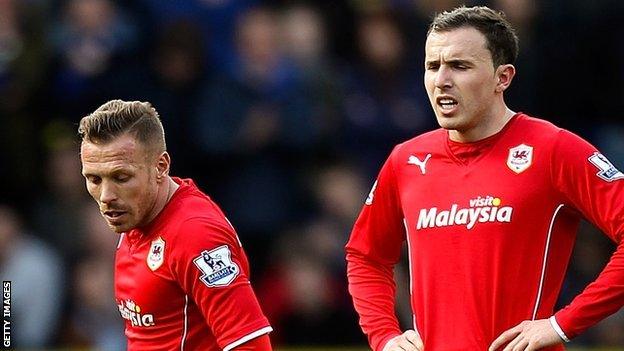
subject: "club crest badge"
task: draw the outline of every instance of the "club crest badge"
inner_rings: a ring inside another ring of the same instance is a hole
[[[530,167],[532,163],[533,159],[533,147],[523,144],[517,146],[509,149],[509,153],[507,161],[507,166],[514,172],[518,174],[524,171]]]
[[[164,261],[164,257],[165,241],[159,236],[158,238],[152,241],[151,246],[148,253],[146,261],[149,268],[154,271],[160,267]]]
[[[240,270],[237,264],[232,261],[231,256],[231,251],[227,245],[223,245],[212,250],[203,250],[200,255],[193,260],[195,264],[202,273],[200,280],[209,287],[227,286],[239,275]]]
[[[587,159],[599,170],[596,174],[598,177],[608,182],[610,182],[621,179],[624,179],[624,173],[620,172],[602,153],[596,152]]]

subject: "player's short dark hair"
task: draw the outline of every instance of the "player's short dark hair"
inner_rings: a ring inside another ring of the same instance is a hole
[[[487,48],[491,54],[493,62],[495,68],[503,64],[513,64],[517,58],[519,49],[518,38],[511,24],[507,21],[503,12],[496,11],[484,6],[467,7],[461,6],[450,11],[446,11],[436,15],[429,27],[427,36],[433,32],[443,32],[464,27],[473,27],[485,36],[487,44]]]
[[[82,118],[79,124],[78,133],[82,142],[101,143],[107,143],[124,134],[129,133],[145,146],[150,149],[159,153],[165,151],[166,147],[164,131],[159,115],[155,108],[148,102],[115,100],[111,100],[102,105],[92,113]]]

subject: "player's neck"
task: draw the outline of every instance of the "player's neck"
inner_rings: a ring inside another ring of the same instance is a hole
[[[503,105],[502,111],[494,113],[492,117],[481,120],[478,125],[465,131],[453,130],[449,130],[449,137],[452,141],[462,143],[470,143],[480,141],[496,134],[502,130],[516,113]]]
[[[165,205],[170,201],[174,194],[177,190],[179,188],[179,184],[178,184],[170,177],[168,177],[168,187],[167,196],[166,198]]]
[[[162,188],[159,192],[156,202],[152,210],[149,218],[145,223],[150,224],[157,217],[171,199],[179,186],[171,177],[167,176],[167,180],[163,183]]]

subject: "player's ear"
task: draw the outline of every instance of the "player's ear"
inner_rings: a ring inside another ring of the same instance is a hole
[[[156,165],[156,177],[158,182],[160,182],[165,179],[169,172],[171,162],[169,154],[165,151],[158,157]]]
[[[515,74],[515,67],[511,64],[499,65],[496,71],[497,82],[495,90],[497,93],[501,93],[505,91],[510,85]]]

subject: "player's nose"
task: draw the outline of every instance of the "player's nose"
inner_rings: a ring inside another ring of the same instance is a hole
[[[451,72],[452,74],[452,70],[448,67],[444,65],[443,65],[437,70],[434,82],[436,88],[443,89],[447,89],[453,86]]]
[[[108,204],[114,202],[118,197],[114,187],[106,182],[103,182],[103,183],[100,189],[99,199],[101,203],[105,203]]]

